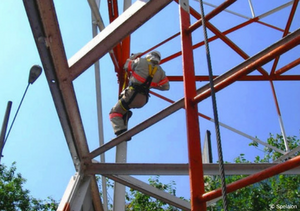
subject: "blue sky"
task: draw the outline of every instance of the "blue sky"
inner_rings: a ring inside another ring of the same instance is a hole
[[[60,200],[71,176],[76,174],[44,73],[40,77],[29,89],[6,144],[1,162],[9,166],[13,161],[17,161],[17,168],[27,180],[25,187],[31,191],[32,195],[38,198],[54,197],[56,200]],[[0,2],[0,49],[0,88],[1,92],[0,105],[0,120],[2,121],[8,100],[13,102],[10,121],[15,113],[27,85],[29,69],[35,64],[42,65],[39,57],[22,1],[13,0]],[[269,137],[269,133],[276,134],[281,132],[269,82],[237,82],[216,94],[220,121],[252,136],[256,136],[264,141]],[[186,163],[188,161],[186,141],[185,114],[184,110],[180,110],[134,137],[128,144],[128,162]],[[92,38],[90,9],[86,1],[75,2],[70,0],[60,1],[54,0],[66,53],[69,59]],[[173,2],[164,10],[133,33],[131,39],[132,52],[142,52],[179,31],[178,5]],[[96,103],[93,67],[90,68],[74,81],[74,85],[90,150],[98,148]],[[299,136],[299,103],[300,82],[274,82],[287,136]],[[247,53],[252,56],[282,37],[282,33],[256,24],[227,36],[235,42]],[[104,133],[105,143],[114,137],[108,117],[108,113],[117,100],[118,86],[113,66],[108,55],[101,58],[101,73]],[[262,155],[261,151],[247,145],[252,141],[221,127],[224,160],[231,161],[242,152],[251,160],[257,155]],[[221,74],[243,61],[241,57],[235,54],[219,39],[210,44],[214,74]],[[169,103],[152,96],[149,102],[143,109],[135,110],[130,122],[130,127],[137,124],[167,107]],[[244,19],[226,13],[210,20],[219,30],[223,31],[244,21]],[[174,177],[162,177],[162,181],[168,183],[171,179],[177,182],[177,195],[189,197],[188,177]],[[195,50],[195,65],[197,74],[207,74],[206,58],[204,48]],[[175,101],[183,98],[183,84],[179,82],[172,82],[170,92],[157,92]],[[162,65],[168,75],[182,75],[181,56]],[[202,141],[206,130],[212,131],[214,163],[217,159],[217,153],[213,123],[200,118],[200,128]],[[178,37],[158,49],[164,58],[180,50],[180,39]],[[290,6],[275,16],[266,17],[263,21],[284,28]],[[277,6],[284,1],[276,0],[271,3],[252,0],[257,15]],[[211,99],[209,98],[199,103],[199,112],[213,118]],[[251,16],[247,0],[236,2],[230,9]],[[299,47],[292,50],[290,54],[282,57],[279,63],[279,67],[295,58],[299,58]],[[101,1],[101,12],[106,25],[108,24],[106,8],[106,1]],[[115,148],[106,153],[106,162],[115,162]],[[203,40],[202,28],[193,34],[194,43]],[[293,21],[291,32],[299,28],[299,22]],[[299,74],[299,66],[287,73],[288,74]],[[299,20],[300,12],[298,8],[294,20]],[[267,64],[263,67],[269,72],[272,64]],[[207,82],[198,82],[196,87],[200,87]],[[215,4],[219,4],[224,1],[209,1]],[[213,8],[205,7],[207,13]],[[191,1],[192,5],[197,5],[197,1]],[[138,178],[147,180],[147,176]]]

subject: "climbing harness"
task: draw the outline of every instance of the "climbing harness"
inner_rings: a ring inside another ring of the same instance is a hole
[[[206,51],[208,67],[209,75],[210,85],[212,100],[214,114],[217,143],[218,150],[219,164],[219,170],[221,178],[222,191],[222,195],[224,211],[227,211],[228,209],[226,184],[225,179],[224,164],[222,152],[222,148],[221,141],[219,124],[217,107],[216,100],[215,90],[214,85],[212,68],[208,42],[207,29],[206,31],[205,17],[203,5],[203,1],[201,0],[200,1],[200,5],[202,24],[203,28]]]
[[[157,86],[161,84],[162,83],[156,84],[158,83],[153,83],[152,80],[158,68],[157,64],[153,67],[149,60],[147,58],[148,64],[148,75],[146,79],[140,76],[132,70],[131,66],[132,60],[129,61],[128,66],[128,72],[142,84],[133,83],[129,84],[129,89],[133,90],[134,92],[133,94],[127,102],[122,98],[120,99],[120,103],[122,107],[125,111],[130,109],[129,106],[134,99],[138,93],[142,94],[146,96],[146,103],[148,102],[149,94],[149,90],[151,86]]]

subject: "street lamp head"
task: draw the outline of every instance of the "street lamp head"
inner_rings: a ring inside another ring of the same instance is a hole
[[[29,76],[28,83],[33,84],[40,75],[42,71],[42,69],[39,65],[35,65],[31,67]]]

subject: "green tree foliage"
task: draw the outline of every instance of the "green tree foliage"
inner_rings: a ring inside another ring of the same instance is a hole
[[[252,185],[227,194],[228,204],[229,211],[246,211],[277,210],[300,210],[300,175],[277,175]],[[278,159],[281,155],[281,154],[265,146],[264,151],[264,157],[257,156],[254,161],[256,163],[269,163]],[[220,188],[220,177],[211,177],[205,176],[205,187],[207,192],[215,189]],[[280,134],[275,137],[271,134],[269,140],[268,138],[267,143],[282,150],[285,150],[284,140]],[[299,146],[300,141],[294,137],[287,137],[288,143],[290,149],[292,149]],[[226,176],[226,184],[229,184],[247,176],[245,175]],[[215,211],[223,210],[223,203],[221,199],[217,203],[206,210]],[[235,159],[235,163],[251,163],[246,159],[244,154],[242,154]],[[249,145],[257,147],[257,143],[254,142]],[[294,155],[300,155],[298,153]]]
[[[24,189],[23,185],[26,181],[21,174],[16,172],[16,167],[14,162],[9,169],[4,165],[0,165],[0,210],[3,211],[42,211],[57,210],[58,205],[53,198],[49,197],[45,200],[37,199],[29,195],[29,190]]]
[[[126,199],[127,203],[126,207],[126,211],[175,211],[179,211],[180,209],[174,207],[167,204],[166,203],[151,197],[140,192],[132,189],[130,189],[126,194]],[[151,178],[148,180],[150,185],[160,190],[162,190],[169,193],[173,195],[175,195],[176,191],[175,185],[176,185],[174,181],[168,184],[163,184],[163,183],[159,181],[159,176],[154,177],[156,178]]]

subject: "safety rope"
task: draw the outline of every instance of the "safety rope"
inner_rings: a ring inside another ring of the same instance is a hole
[[[158,68],[158,66],[156,65],[153,67],[150,62],[150,59],[147,59],[148,63],[148,77],[146,79],[147,82],[146,83],[147,88],[149,89],[153,78]]]
[[[122,88],[122,92],[126,87],[126,83],[128,76],[126,71],[125,70],[124,79],[123,85]]]
[[[201,15],[202,23],[204,34],[204,38],[205,42],[206,52],[208,67],[210,84],[212,100],[215,123],[215,126],[217,142],[218,151],[219,163],[219,170],[221,178],[222,192],[223,203],[224,211],[228,211],[227,200],[227,194],[225,176],[224,168],[224,164],[222,152],[222,147],[221,143],[220,130],[218,117],[218,113],[216,99],[215,91],[214,87],[213,76],[211,61],[210,53],[209,48],[208,39],[205,21],[205,17],[203,5],[203,1],[199,0],[200,4]]]
[[[148,59],[146,60],[149,62],[148,67],[148,75],[152,78],[153,78],[155,73],[156,73],[158,67],[156,66],[158,65],[153,66],[155,67],[153,68],[150,62],[152,60]]]

